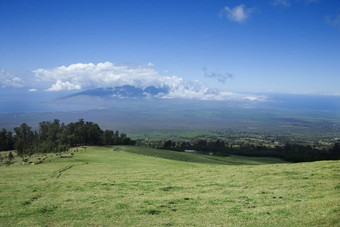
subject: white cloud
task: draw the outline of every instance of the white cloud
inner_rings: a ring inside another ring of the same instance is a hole
[[[242,4],[230,9],[227,5],[222,11],[221,10],[220,16],[226,16],[230,21],[234,21],[240,23],[245,23],[254,11],[254,8],[245,8],[247,7],[243,4]]]
[[[160,94],[159,98],[182,98],[206,100],[240,100],[261,101],[265,100],[265,97],[250,95],[246,95],[228,92],[221,92],[217,90],[213,90],[208,88],[198,81],[186,81],[182,78],[177,76],[163,76],[158,72],[149,64],[145,66],[139,66],[133,67],[120,64],[115,64],[108,62],[95,64],[91,63],[81,63],[58,67],[53,69],[38,69],[33,71],[38,81],[48,82],[50,87],[46,91],[76,90],[74,89],[89,89],[99,87],[113,87],[127,85],[138,87],[143,89],[149,86],[153,86],[159,88],[168,87],[169,91],[167,94]]]
[[[290,1],[288,0],[275,0],[271,3],[275,6],[283,6],[287,7],[291,5]]]
[[[3,69],[0,69],[0,86],[3,87],[21,87],[23,86],[23,82],[22,79],[17,76],[16,76],[10,72],[7,71]]]
[[[164,78],[160,76],[158,72],[151,67],[139,66],[135,67],[107,62],[95,64],[91,63],[81,63],[58,67],[53,69],[38,69],[33,71],[36,77],[39,81],[44,81],[49,82],[53,81],[55,82],[54,86],[49,88],[49,90],[81,89],[85,89],[97,87],[109,87],[120,86],[128,84],[133,86],[145,88],[151,84],[161,87],[164,83]]]
[[[34,88],[30,89],[29,88],[28,92],[37,92],[38,90]]]
[[[72,83],[68,81],[62,82],[61,80],[57,80],[55,84],[53,84],[49,89],[48,87],[47,91],[53,91],[70,90],[81,89],[81,86],[78,84],[72,84]]]
[[[154,66],[154,64],[150,62],[147,64],[147,66],[152,67]]]

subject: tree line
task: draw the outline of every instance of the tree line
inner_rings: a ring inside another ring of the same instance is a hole
[[[135,141],[131,140],[125,133],[120,133],[119,131],[107,130],[102,130],[97,123],[90,122],[86,122],[82,119],[76,122],[72,122],[68,124],[61,123],[57,118],[53,121],[40,121],[38,130],[32,130],[32,127],[24,123],[19,127],[14,127],[14,133],[5,129],[0,130],[0,151],[9,150],[17,150],[18,155],[38,153],[61,152],[69,149],[69,147],[89,145],[134,145]]]
[[[160,148],[177,151],[194,150],[202,154],[211,154],[219,156],[238,155],[258,157],[275,157],[280,158],[287,161],[296,162],[302,162],[324,160],[340,160],[340,143],[336,143],[331,147],[328,150],[315,148],[309,145],[305,145],[290,143],[286,143],[285,145],[272,147],[251,144],[245,143],[237,147],[230,145],[222,140],[210,141],[200,139],[195,141],[187,142],[178,142],[170,140],[164,142],[163,146]]]

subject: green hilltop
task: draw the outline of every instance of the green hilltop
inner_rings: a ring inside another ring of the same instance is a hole
[[[57,154],[36,154],[26,159],[14,155],[11,166],[2,161],[0,167],[1,178],[0,185],[0,226],[340,226],[340,183],[340,168],[339,161],[324,161],[304,163],[287,163],[279,159],[243,157],[236,156],[220,157],[183,153],[131,146],[101,147],[74,148],[68,152]]]

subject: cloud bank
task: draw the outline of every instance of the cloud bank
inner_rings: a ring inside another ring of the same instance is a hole
[[[242,23],[246,22],[254,11],[254,9],[252,8],[245,8],[247,7],[243,4],[242,4],[232,8],[231,8],[227,6],[220,12],[220,16],[224,16],[231,21]]]
[[[7,71],[3,69],[0,69],[0,86],[3,87],[21,87],[23,86],[23,82],[22,79],[17,76],[16,76],[10,72]]]
[[[153,86],[157,88],[168,88],[168,92],[160,97],[158,98],[181,98],[205,100],[239,100],[262,101],[266,100],[266,98],[262,96],[240,94],[229,92],[222,92],[215,89],[208,88],[198,81],[187,81],[180,77],[176,76],[164,76],[154,69],[152,64],[148,64],[145,66],[131,66],[120,64],[114,64],[109,62],[95,64],[91,63],[84,63],[72,64],[68,66],[63,66],[51,69],[38,69],[33,71],[37,80],[49,84],[50,87],[45,90],[48,91],[76,90],[85,89],[89,89],[101,87],[114,87],[128,85],[144,89],[150,86]]]

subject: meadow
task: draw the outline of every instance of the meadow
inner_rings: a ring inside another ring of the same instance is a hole
[[[30,165],[17,156],[10,166],[2,162],[0,166],[0,226],[206,226],[340,226],[340,161],[324,161],[304,163],[289,163],[273,158],[256,158],[236,156],[220,157],[165,151],[133,146],[122,146],[120,147],[101,147],[75,148],[64,156],[74,153],[73,158],[62,158],[55,154],[30,156],[30,161],[37,163],[40,158],[41,164]]]

